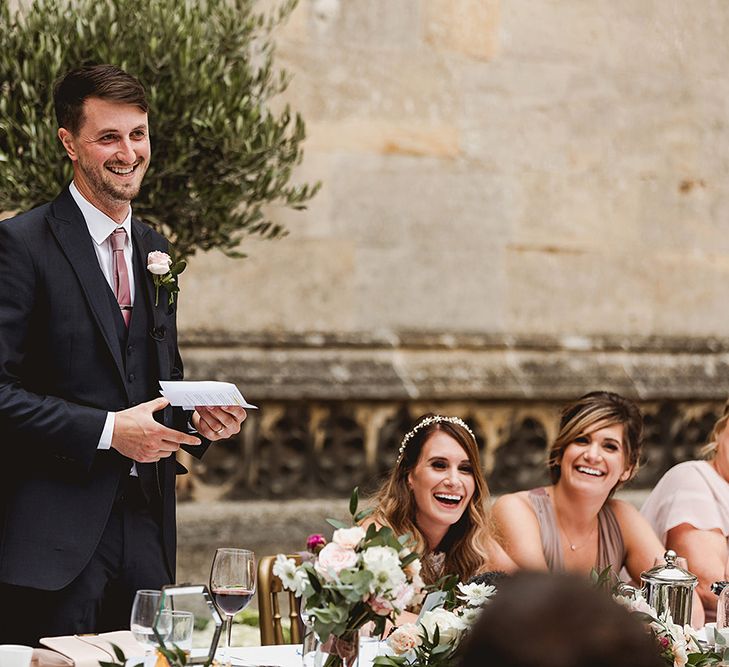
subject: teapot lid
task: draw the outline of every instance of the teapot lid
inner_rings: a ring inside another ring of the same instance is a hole
[[[675,551],[671,550],[667,550],[664,555],[665,564],[658,565],[646,571],[641,574],[641,580],[652,583],[672,583],[686,585],[690,585],[695,584],[698,580],[697,576],[682,568],[676,564],[677,555]]]

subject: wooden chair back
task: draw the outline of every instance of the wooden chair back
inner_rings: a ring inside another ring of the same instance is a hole
[[[281,607],[279,601],[279,594],[286,595],[288,599],[288,617],[290,621],[290,644],[302,643],[302,627],[299,613],[300,609],[300,600],[290,591],[284,591],[280,578],[274,575],[272,569],[276,556],[266,556],[259,559],[257,587],[260,635],[262,646],[284,643],[282,624]],[[301,557],[297,555],[289,555],[297,564],[301,564]]]

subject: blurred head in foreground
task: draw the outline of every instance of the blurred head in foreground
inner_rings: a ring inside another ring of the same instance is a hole
[[[481,667],[485,665],[497,665],[503,667],[659,667],[663,664],[654,641],[641,622],[604,592],[595,589],[586,581],[573,575],[523,572],[500,582],[499,593],[488,604],[462,644],[458,667]]]

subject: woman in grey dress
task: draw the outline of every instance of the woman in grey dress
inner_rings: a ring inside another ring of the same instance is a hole
[[[639,462],[643,424],[642,415],[633,402],[613,392],[590,392],[562,410],[559,432],[549,451],[548,463],[552,485],[505,495],[495,503],[494,515],[503,547],[520,568],[538,570],[568,571],[588,573],[594,568],[601,571],[610,566],[616,577],[624,566],[633,580],[638,581],[641,572],[653,566],[656,558],[662,557],[664,549],[650,526],[631,504],[612,498],[616,489],[635,474]]]

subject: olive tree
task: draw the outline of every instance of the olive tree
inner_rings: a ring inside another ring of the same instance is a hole
[[[273,29],[288,17],[297,0],[287,0],[270,12],[257,11],[252,0],[38,0],[13,10],[7,0],[0,0],[0,211],[25,210],[54,198],[71,177],[71,167],[57,138],[52,101],[53,81],[62,73],[81,64],[112,63],[137,76],[146,87],[149,101],[153,159],[134,209],[136,214],[168,235],[180,259],[215,246],[230,256],[239,256],[238,245],[248,233],[274,239],[287,233],[284,227],[271,221],[267,212],[278,206],[300,209],[317,192],[318,184],[292,184],[292,170],[301,162],[305,125],[301,117],[273,98],[285,90],[289,79],[287,73],[274,67]]]

